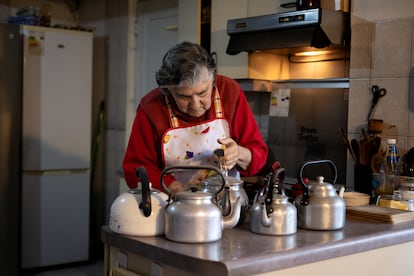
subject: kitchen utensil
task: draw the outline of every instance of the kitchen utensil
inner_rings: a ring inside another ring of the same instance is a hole
[[[364,139],[369,142],[371,141],[371,138],[370,137],[364,128],[361,128],[361,133]]]
[[[375,85],[373,85],[371,89],[373,96],[370,110],[368,114],[368,120],[370,120],[373,112],[380,98],[381,98],[386,95],[387,91],[383,88],[379,88],[379,86]]]
[[[385,156],[385,152],[383,150],[379,150],[376,154],[372,156],[370,163],[371,167],[373,173],[379,173],[382,165],[384,161]]]
[[[240,208],[241,210],[240,198],[238,198],[232,208],[231,213],[227,216],[222,216],[222,210],[218,207],[215,199],[220,192],[224,189],[225,185],[224,177],[218,168],[211,166],[173,166],[165,169],[161,174],[161,184],[170,197],[169,203],[165,209],[165,234],[166,238],[177,242],[194,243],[212,242],[221,239],[223,228],[232,228],[238,223],[240,216]],[[196,188],[191,191],[185,191],[179,192],[173,195],[164,182],[164,176],[169,173],[174,173],[175,170],[215,170],[218,176],[221,178],[222,184],[215,194],[200,191]]]
[[[360,150],[359,154],[360,158],[360,162],[359,163],[363,165],[367,165],[370,166],[371,162],[372,156],[374,156],[378,150],[378,147],[373,143],[369,142],[365,140],[361,140],[359,143]]]
[[[356,139],[352,139],[351,142],[351,147],[355,157],[355,163],[358,164],[360,163],[360,147],[359,143]]]
[[[231,206],[234,206],[237,199],[240,198],[241,208],[241,213],[239,221],[239,224],[243,222],[247,215],[248,210],[249,206],[249,199],[243,187],[243,181],[236,177],[228,177],[228,171],[225,164],[224,152],[224,148],[220,148],[215,150],[214,149],[214,154],[218,157],[219,161],[219,166],[222,173],[224,177],[226,183],[224,191],[218,194],[217,201],[222,210],[222,214],[225,216],[229,215],[231,211]],[[221,184],[218,178],[215,176],[202,181],[203,185],[203,189],[201,190],[207,191],[214,192]],[[213,189],[212,191],[209,189]]]
[[[218,157],[219,161],[219,166],[222,173],[226,181],[228,176],[228,171],[226,167],[224,155],[224,149],[220,149],[222,148],[214,150],[214,154]]]
[[[384,124],[383,120],[375,119],[370,119],[368,122],[368,132],[371,133],[381,133],[383,132]]]
[[[354,153],[348,138],[346,133],[344,129],[343,128],[339,128],[339,133],[346,147],[350,153],[351,156],[355,163],[356,161],[357,163],[357,159]]]
[[[222,213],[225,217],[231,213],[231,209],[235,206],[237,199],[240,199],[240,216],[238,224],[240,224],[244,221],[247,216],[249,208],[249,199],[247,194],[244,188],[244,183],[240,178],[228,176],[226,180],[225,189],[217,195],[217,200],[218,206],[222,209]],[[215,193],[221,186],[221,182],[218,176],[213,176],[202,181],[202,186],[200,190],[206,192]]]
[[[334,230],[343,228],[345,224],[345,202],[343,198],[337,195],[337,193],[333,185],[335,183],[337,176],[337,170],[335,164],[330,160],[317,160],[315,161],[307,161],[302,164],[299,170],[297,178],[304,188],[304,193],[296,198],[294,202],[297,209],[298,219],[297,223],[300,228],[319,230]],[[331,168],[333,176],[333,184],[324,182],[324,177],[322,176],[317,177],[316,182],[311,181],[307,186],[303,181],[303,172],[306,167],[318,164],[327,164]]]
[[[402,159],[402,174],[405,176],[414,177],[414,147],[413,147],[405,154],[404,155]]]
[[[250,212],[250,230],[255,233],[269,235],[287,235],[296,233],[297,229],[297,211],[295,206],[288,201],[288,197],[283,193],[283,185],[285,172],[284,168],[279,168],[273,173],[272,173],[265,178],[265,184],[256,196]],[[271,203],[266,205],[267,194],[269,191],[269,185],[272,185],[273,189],[271,197]]]
[[[155,189],[150,189],[150,185],[145,168],[140,167],[136,169],[136,174],[141,180],[136,189],[131,189],[129,192],[119,195],[111,205],[109,224],[112,231],[121,234],[139,236],[152,236],[164,234],[164,224],[165,220],[164,215],[164,209],[167,204],[168,195]]]

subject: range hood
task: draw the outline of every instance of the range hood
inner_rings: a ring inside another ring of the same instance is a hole
[[[250,52],[260,50],[280,50],[280,54],[289,54],[290,49],[299,48],[311,48],[338,49],[347,47],[349,43],[349,14],[341,11],[335,11],[327,9],[316,8],[305,10],[295,11],[229,20],[227,24],[227,32],[230,38],[226,53],[231,55],[235,55],[243,51]]]

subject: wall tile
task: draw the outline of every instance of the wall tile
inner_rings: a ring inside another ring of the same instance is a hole
[[[414,137],[414,65],[411,69],[411,70],[408,87],[408,134],[409,136]]]
[[[408,19],[402,20],[393,20],[381,21],[376,24],[373,33],[372,62],[371,77],[406,77],[410,67],[411,42],[412,26],[412,21]]]
[[[266,79],[272,80],[281,79],[289,79],[289,62],[287,56],[281,56],[273,53],[269,51],[265,51],[258,53],[254,52],[249,55],[249,78]]]
[[[298,63],[290,63],[290,72],[289,74],[291,79],[314,79],[337,78],[341,78],[348,77],[347,66],[347,61],[341,60],[335,60],[331,61],[312,62]]]
[[[409,137],[401,137],[401,136],[397,138],[397,153],[400,158],[407,152],[408,138]],[[385,141],[386,143],[386,139],[384,139]]]
[[[353,17],[351,45],[350,92],[348,116],[348,136],[352,136],[360,126],[366,124],[366,118],[372,97],[370,88],[375,84],[387,90],[387,95],[380,100],[373,114],[373,118],[384,120],[384,130],[381,135],[382,141],[382,147],[385,147],[387,138],[397,138],[397,150],[401,156],[414,146],[414,18],[385,20],[363,24],[364,20]],[[353,183],[353,163],[348,155],[347,166],[347,181]],[[370,57],[371,59],[371,69],[366,68]],[[371,39],[367,39],[371,30],[372,35]]]
[[[412,42],[411,45],[411,69],[414,70],[412,69],[414,66],[414,18],[412,18],[411,21],[412,30],[411,35]]]
[[[291,63],[290,66],[290,75],[291,79],[310,79],[314,78],[315,70],[315,64],[314,62],[311,62],[307,63]]]
[[[372,35],[373,23],[365,21],[356,17],[352,17],[351,30],[352,28],[351,37],[351,41],[352,45],[351,49],[350,72],[350,78],[368,78],[370,74],[371,62],[371,51]]]
[[[350,79],[350,85],[348,109],[348,133],[360,133],[361,128],[367,129],[367,117],[369,109],[370,103],[369,104],[370,99],[369,80],[365,79]]]
[[[314,77],[318,79],[329,78],[340,78],[349,77],[348,71],[346,71],[347,68],[345,60],[332,60],[334,61],[317,62],[313,62],[315,70]]]
[[[411,22],[412,29],[411,36],[411,66],[409,76],[409,89],[408,104],[409,116],[408,123],[409,121],[408,128],[408,134],[411,138],[411,142],[414,138],[414,86],[414,17]],[[408,148],[413,147],[414,143],[409,143]]]
[[[384,126],[390,125],[396,125],[398,131],[397,134],[399,136],[408,136],[408,113],[407,109],[408,95],[408,78],[396,78],[388,79],[382,78],[380,79],[371,79],[370,88],[373,85],[377,85],[381,88],[385,88],[387,90],[387,94],[379,100],[374,110],[372,118],[384,120]],[[391,129],[388,131],[384,128],[384,134],[394,134]],[[372,98],[372,95],[370,95],[370,102]]]

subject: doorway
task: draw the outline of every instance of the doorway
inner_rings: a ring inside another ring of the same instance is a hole
[[[136,66],[137,70],[135,106],[137,105],[142,97],[157,86],[155,78],[155,73],[160,67],[162,58],[168,49],[169,49],[178,42],[178,7],[148,12],[147,12],[139,16],[138,23],[137,54],[137,62]]]

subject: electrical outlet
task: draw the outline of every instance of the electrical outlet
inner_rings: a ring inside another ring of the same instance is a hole
[[[151,265],[151,271],[150,275],[153,276],[162,276],[163,274],[163,270],[161,265],[153,262]]]

